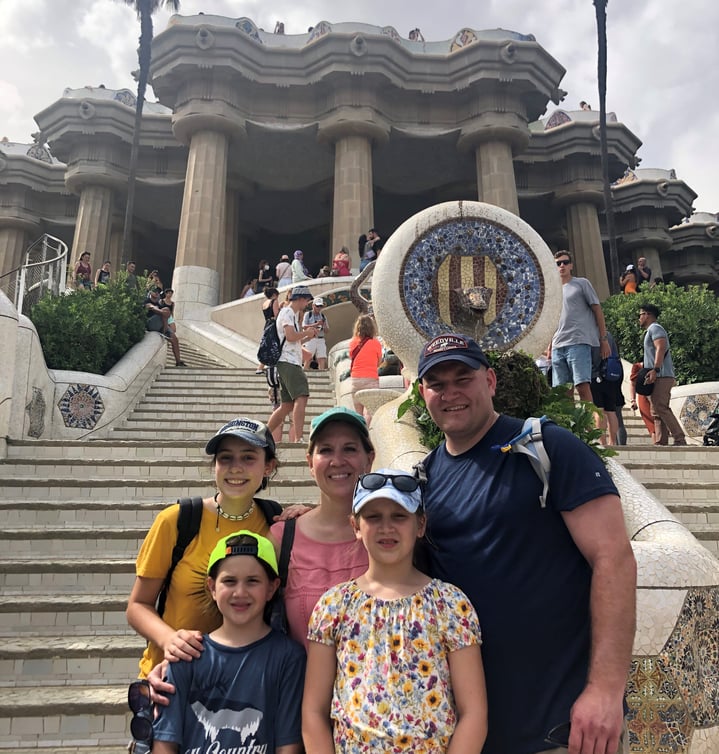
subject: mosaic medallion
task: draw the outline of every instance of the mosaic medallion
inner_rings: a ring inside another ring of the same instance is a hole
[[[62,415],[65,426],[80,429],[93,429],[104,412],[104,404],[98,390],[95,386],[83,384],[75,384],[68,387],[58,403],[58,407]]]
[[[571,117],[567,113],[562,110],[556,110],[550,117],[546,123],[544,130],[547,131],[564,124],[572,121]]]
[[[235,23],[235,27],[237,28],[258,43],[262,44],[262,41],[259,35],[258,29],[253,21],[246,17],[238,19]]]
[[[125,105],[134,109],[136,106],[136,96],[130,91],[126,89],[122,89],[115,92],[113,99]]]
[[[486,348],[509,348],[516,344],[533,326],[542,306],[544,290],[539,262],[527,243],[511,230],[486,219],[458,218],[431,228],[417,240],[406,255],[401,273],[402,302],[410,320],[426,339],[447,331],[460,332],[476,339]],[[426,289],[430,295],[416,295]]]
[[[656,657],[636,657],[632,660],[626,698],[629,709],[627,716],[627,727],[629,738],[629,751],[633,754],[687,754],[693,727],[679,689],[670,675],[661,666]]]
[[[306,44],[309,44],[324,36],[328,34],[332,31],[332,27],[329,23],[325,21],[321,21],[316,25],[313,28],[309,38]]]
[[[686,704],[693,722],[698,728],[719,725],[719,587],[700,587],[689,589],[675,628],[658,658],[660,664],[671,673]]]
[[[708,393],[706,394],[692,395],[687,397],[681,409],[680,419],[688,435],[701,438],[707,429],[711,421],[711,415],[717,408],[719,397],[716,393]]]
[[[457,33],[450,44],[450,52],[454,52],[463,48],[477,41],[478,38],[476,33],[472,29],[464,28]]]

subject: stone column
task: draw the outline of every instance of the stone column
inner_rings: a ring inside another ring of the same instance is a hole
[[[352,261],[352,267],[359,267],[359,257],[357,249],[357,238],[374,225],[372,157],[372,140],[365,136],[352,135],[339,138],[335,144],[335,162],[331,252],[332,256],[345,244],[350,250]]]
[[[513,160],[513,156],[525,150],[529,142],[529,131],[524,107],[518,99],[505,91],[499,89],[479,96],[474,104],[476,114],[462,129],[457,145],[460,151],[473,152],[476,164],[478,200],[501,207],[519,216],[519,207]]]
[[[127,260],[123,260],[122,255],[123,227],[111,227],[108,255],[104,258],[110,260],[111,266],[111,273],[113,277],[119,271],[125,269],[125,264]]]
[[[519,212],[518,198],[513,163],[512,145],[508,142],[492,140],[480,143],[476,149],[478,197],[480,201],[495,205],[507,210],[518,216]]]
[[[360,235],[374,225],[372,147],[375,142],[386,141],[389,137],[389,125],[377,120],[376,114],[369,110],[358,113],[349,109],[320,124],[319,139],[333,141],[335,145],[335,158],[332,233],[329,263],[336,252],[345,244],[350,250],[353,268],[359,268],[359,255],[357,249],[357,241]]]
[[[89,251],[91,255],[91,264],[93,271],[108,257],[113,203],[113,190],[107,186],[94,184],[86,184],[81,190],[73,242],[70,253],[71,257],[70,263],[74,264],[82,253]]]
[[[23,263],[23,256],[28,246],[27,239],[27,232],[25,227],[16,225],[9,221],[7,223],[0,221],[0,276],[18,268]]]
[[[226,234],[225,226],[227,165],[229,138],[223,131],[209,129],[196,131],[191,137],[179,230],[176,260],[172,286],[176,292],[176,319],[205,319],[207,308],[219,304],[220,282],[219,266],[224,257]]]
[[[221,292],[221,302],[226,303],[235,299],[238,287],[238,278],[242,267],[239,255],[239,193],[234,190],[228,190],[226,195],[224,251],[222,269]]]
[[[574,262],[574,275],[588,278],[594,287],[599,299],[603,302],[609,295],[609,290],[598,215],[596,203],[588,201],[577,201],[567,205],[566,211],[567,223],[568,243]]]

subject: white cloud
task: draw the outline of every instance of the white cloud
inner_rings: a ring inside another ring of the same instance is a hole
[[[715,36],[719,23],[719,4],[696,0],[685,0],[681,3],[637,3],[618,0],[607,5],[609,57],[607,106],[645,143],[640,152],[645,167],[675,167],[680,177],[701,194],[695,206],[719,211],[719,182],[710,174],[718,152],[719,74]],[[583,98],[597,108],[595,11],[591,1],[557,0],[538,4],[535,0],[457,0],[448,6],[404,0],[356,0],[351,4],[340,4],[333,0],[279,0],[269,5],[261,0],[183,0],[180,11],[183,15],[208,14],[252,18],[259,26],[271,31],[276,20],[283,20],[287,33],[302,33],[319,21],[351,21],[394,26],[402,36],[418,25],[427,40],[449,39],[463,26],[480,29],[501,27],[535,35],[539,43],[568,70],[561,86],[570,93],[562,106],[574,109]],[[3,131],[14,140],[27,140],[36,127],[31,116],[57,99],[65,87],[103,83],[111,88],[135,87],[129,72],[137,67],[136,51],[139,26],[134,11],[119,0],[2,0],[0,19],[0,75],[14,92],[10,117],[4,118]],[[165,29],[170,13],[161,9],[154,18],[156,34]]]

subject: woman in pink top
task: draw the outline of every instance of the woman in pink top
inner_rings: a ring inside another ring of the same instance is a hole
[[[294,538],[289,563],[287,584],[284,597],[291,637],[307,647],[307,626],[313,609],[320,596],[331,587],[360,575],[368,568],[367,552],[361,542],[355,537],[350,521],[354,487],[359,476],[370,471],[375,454],[364,418],[352,410],[342,407],[334,407],[312,420],[307,459],[311,472],[320,492],[318,505],[296,520]],[[270,532],[279,557],[285,522],[272,525]]]
[[[371,418],[371,414],[367,409],[357,398],[356,393],[362,389],[379,388],[378,366],[382,360],[383,350],[382,345],[376,337],[376,326],[373,318],[368,315],[360,315],[355,322],[353,336],[349,345],[349,353],[351,360],[351,386],[354,408],[358,413],[362,414],[369,425]]]

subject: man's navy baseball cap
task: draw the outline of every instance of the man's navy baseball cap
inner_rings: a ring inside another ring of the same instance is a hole
[[[489,361],[480,347],[472,338],[453,333],[444,333],[435,337],[427,343],[423,349],[419,360],[418,375],[420,379],[431,369],[439,364],[450,361],[459,361],[474,369],[478,369],[483,366],[489,368]]]

